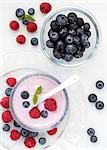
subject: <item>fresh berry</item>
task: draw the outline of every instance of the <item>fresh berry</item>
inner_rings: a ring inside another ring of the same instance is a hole
[[[0,102],[2,107],[7,108],[9,108],[9,97],[5,97],[0,101],[2,102]]]
[[[27,91],[23,91],[21,94],[21,97],[24,99],[28,99],[29,97],[29,93]]]
[[[30,15],[34,15],[35,13],[35,12],[34,8],[30,8],[29,7],[28,12]]]
[[[101,101],[97,101],[95,105],[98,110],[100,110],[104,108],[104,103]]]
[[[20,126],[14,119],[14,126],[19,128]]]
[[[56,49],[54,49],[53,52],[54,57],[58,59],[62,58],[61,57],[61,53]]]
[[[32,148],[36,146],[36,140],[32,137],[27,137],[24,142],[25,146],[29,148]]]
[[[44,137],[40,137],[42,138],[39,138],[39,143],[42,145],[46,144],[46,139]]]
[[[85,42],[87,43],[83,46],[86,48],[89,48],[90,46],[90,42]]]
[[[70,23],[73,23],[77,21],[77,15],[74,13],[72,12],[68,14],[68,19]]]
[[[52,48],[54,48],[54,45],[49,39],[46,43],[47,47]]]
[[[2,115],[2,119],[4,123],[10,123],[8,122],[12,121],[13,118],[10,111],[8,110],[7,110],[3,112]]]
[[[60,50],[60,51],[65,49],[65,43],[61,40],[59,40],[56,45],[57,49]]]
[[[66,54],[65,56],[65,60],[69,62],[70,61],[73,59],[73,55],[71,54]]]
[[[67,44],[72,44],[74,41],[74,39],[72,35],[68,35],[67,37],[66,35],[65,42]]]
[[[6,82],[10,87],[11,87],[15,86],[16,82],[17,82],[15,78],[11,77],[7,79]]]
[[[88,37],[88,39],[91,35],[91,32],[89,31],[85,31],[85,33]]]
[[[77,47],[73,44],[69,45],[67,45],[65,49],[65,50],[67,53],[68,54],[72,54],[76,53],[77,49]]]
[[[95,134],[95,130],[93,128],[89,128],[87,131],[87,133],[91,136],[93,136]]]
[[[31,109],[29,113],[30,117],[35,119],[39,118],[41,114],[39,108],[35,107]]]
[[[83,27],[84,32],[85,31],[88,31],[90,28],[90,24],[89,23],[85,23]]]
[[[78,36],[74,36],[74,41],[76,45],[79,45],[80,43],[80,38]]]
[[[18,30],[19,28],[19,23],[16,21],[14,20],[10,22],[10,28],[13,30]]]
[[[11,88],[7,88],[5,91],[6,96],[10,96],[12,91],[12,89]]]
[[[56,17],[56,22],[58,25],[63,27],[67,25],[68,21],[68,18],[64,15],[61,14]]]
[[[26,37],[23,35],[19,35],[19,37],[18,35],[16,39],[17,43],[22,44],[24,44],[26,41]]]
[[[24,108],[28,108],[30,105],[31,104],[27,101],[24,101],[22,105],[23,105]]]
[[[80,36],[84,34],[84,30],[82,28],[78,28],[77,31],[77,35]]]
[[[3,131],[9,131],[10,130],[10,126],[8,124],[4,124],[2,127]]]
[[[70,31],[69,29],[69,34],[73,36],[77,35],[76,34],[76,31],[72,29]]]
[[[77,21],[78,26],[81,27],[84,25],[84,20],[82,18],[78,18]]]
[[[97,101],[97,96],[95,94],[91,94],[88,96],[88,100],[93,103]]]
[[[25,11],[21,8],[18,8],[16,11],[16,15],[19,19],[20,18],[25,15]]]
[[[92,135],[90,139],[92,143],[94,143],[98,141],[98,138],[94,135],[93,137]]]
[[[55,134],[56,134],[58,129],[56,128],[53,129],[49,131],[46,132],[51,136]]]
[[[61,31],[59,33],[59,35],[62,37],[60,38],[64,38],[68,33],[68,29],[65,27],[61,28]]]
[[[52,8],[51,4],[47,3],[48,2],[43,2],[40,6],[40,11],[43,13],[49,13],[50,12]]]
[[[16,130],[12,130],[10,134],[11,141],[12,140],[18,140],[20,137],[20,133]]]
[[[80,58],[83,57],[83,51],[78,51],[80,50],[76,51],[77,52],[72,55],[76,58]]]
[[[44,105],[47,110],[51,111],[55,111],[57,108],[57,104],[55,99],[51,98],[46,100]]]
[[[48,112],[46,110],[42,110],[44,111],[41,111],[41,115],[43,118],[47,118],[48,116]]]
[[[33,22],[29,22],[27,25],[27,28],[28,32],[35,32],[37,29],[37,24]]]
[[[23,19],[22,22],[25,26],[26,25],[29,23],[29,20],[27,19]]]
[[[59,37],[59,34],[56,32],[51,32],[50,34],[50,38],[51,42],[55,42],[58,41]]]
[[[29,131],[23,128],[21,130],[21,134],[23,137],[27,137],[29,135]]]
[[[100,89],[104,88],[104,82],[100,80],[96,82],[96,86],[99,90]]]
[[[50,25],[50,26],[52,30],[57,32],[61,31],[61,30],[60,26],[56,23],[56,20],[53,20]]]
[[[38,132],[31,132],[30,131],[29,136],[34,137],[36,137],[38,134]]]
[[[36,38],[32,38],[31,40],[31,44],[34,46],[38,45],[38,39]]]
[[[78,28],[78,24],[75,22],[71,24],[68,24],[69,31],[70,30],[72,29],[76,31]]]

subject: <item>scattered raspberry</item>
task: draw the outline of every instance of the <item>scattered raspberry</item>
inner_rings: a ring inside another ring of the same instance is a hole
[[[7,110],[3,112],[2,115],[2,119],[4,123],[10,123],[8,122],[12,121],[13,118],[10,111],[8,110]]]
[[[11,77],[7,79],[6,82],[10,87],[13,87],[16,83],[17,82],[15,78]]]
[[[16,21],[14,20],[10,22],[10,28],[13,30],[18,30],[19,28],[19,23]]]
[[[18,140],[20,137],[20,133],[16,130],[12,130],[10,134],[10,138],[13,140]]]
[[[9,108],[9,97],[5,97],[0,101],[2,102],[0,102],[2,107],[7,108]]]
[[[37,107],[35,107],[31,109],[29,113],[31,118],[36,118],[36,119],[40,117],[41,112],[40,111]]]
[[[28,32],[35,32],[37,29],[37,24],[33,22],[29,22],[27,25],[27,28]]]
[[[27,137],[24,142],[25,146],[29,148],[32,148],[36,146],[36,140],[32,137]]]
[[[55,111],[57,108],[56,100],[52,98],[46,100],[44,105],[47,110],[51,111]]]
[[[20,44],[24,44],[26,41],[26,37],[23,35],[19,35],[16,39],[16,41]]]
[[[52,8],[51,4],[50,4],[46,2],[45,2],[41,4],[40,7],[40,11],[43,13],[49,13],[50,12]]]
[[[50,135],[53,135],[57,133],[57,128],[55,128],[49,131],[46,132]]]

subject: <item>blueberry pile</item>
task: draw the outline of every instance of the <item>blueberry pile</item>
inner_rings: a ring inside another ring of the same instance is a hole
[[[89,128],[87,131],[87,132],[90,137],[90,141],[93,143],[97,142],[98,140],[97,136],[95,136],[95,130],[93,128]]]
[[[50,23],[50,27],[51,27],[48,33],[49,39],[46,43],[47,47],[52,48],[53,50],[53,54],[55,58],[59,59],[63,59],[66,61],[70,61],[74,59],[72,58],[80,58],[82,57],[85,50],[90,47],[90,44],[89,39],[91,35],[90,28],[90,24],[86,22],[86,24],[83,19],[84,18],[79,18],[75,13],[71,12],[66,16],[62,14],[59,14],[56,18],[56,20],[54,20]]]

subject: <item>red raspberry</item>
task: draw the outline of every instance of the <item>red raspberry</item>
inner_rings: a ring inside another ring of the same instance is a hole
[[[36,107],[35,107],[31,109],[29,113],[31,118],[37,118],[35,119],[39,118],[41,113],[40,114],[40,110]]]
[[[20,44],[24,44],[26,41],[26,37],[23,35],[19,35],[18,37],[17,35],[16,41]]]
[[[10,87],[13,87],[16,83],[17,82],[15,78],[11,77],[7,79],[6,82]]]
[[[56,100],[52,98],[48,99],[45,101],[44,107],[48,110],[51,111],[55,111],[57,108]]]
[[[10,22],[10,28],[13,30],[18,30],[19,28],[19,23],[16,21],[14,20]]]
[[[10,123],[8,122],[12,121],[13,118],[10,111],[8,110],[7,110],[3,112],[2,115],[2,119],[4,123]]]
[[[46,132],[50,135],[53,135],[57,133],[57,128],[55,128],[49,131]]]
[[[37,29],[37,24],[33,22],[29,22],[27,25],[27,28],[28,32],[35,32]]]
[[[2,107],[7,108],[9,108],[9,97],[5,97],[0,101],[2,102],[0,102]]]
[[[26,147],[31,148],[35,146],[36,146],[36,140],[32,137],[27,137],[24,142],[24,143]]]
[[[41,4],[40,7],[40,11],[43,13],[49,13],[50,12],[52,8],[51,4],[50,4],[46,2],[45,2]]]
[[[12,130],[10,134],[10,138],[13,140],[18,140],[20,137],[20,133],[16,130]]]

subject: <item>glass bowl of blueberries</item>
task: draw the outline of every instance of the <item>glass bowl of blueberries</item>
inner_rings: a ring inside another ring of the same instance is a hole
[[[86,62],[92,58],[96,53],[101,40],[101,33],[99,25],[97,21],[93,15],[88,11],[80,7],[75,7],[71,6],[73,7],[67,7],[59,9],[55,11],[48,15],[42,26],[40,35],[41,45],[43,50],[50,60],[59,65],[65,67],[70,67],[77,66]]]

